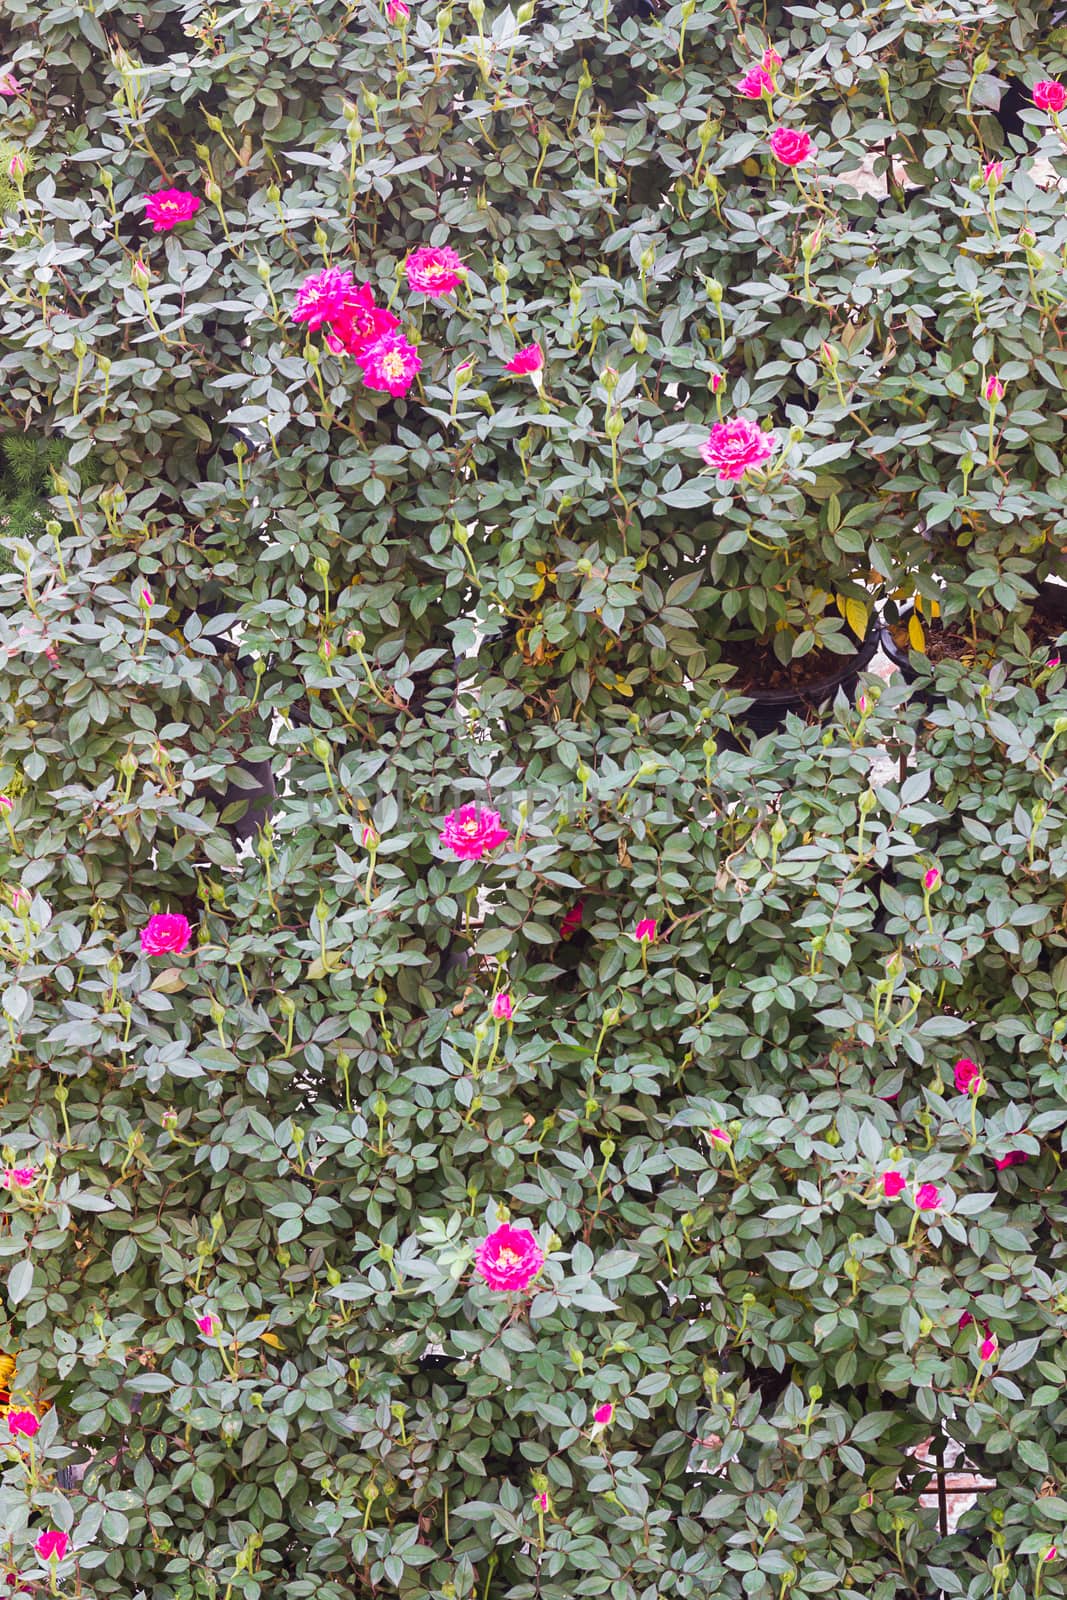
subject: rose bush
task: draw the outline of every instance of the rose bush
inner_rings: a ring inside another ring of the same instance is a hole
[[[7,2],[0,80],[4,462],[35,457],[0,543],[3,1025],[0,1040],[0,1373],[11,1408],[0,1481],[0,1555],[10,1591],[184,1600],[647,1597],[1060,1596],[1067,1454],[1059,1422],[1064,1370],[1065,671],[1014,622],[1063,543],[1059,334],[1062,140],[1049,83],[1067,64],[1031,6],[741,9],[637,4],[303,7]],[[758,644],[783,665],[853,648],[877,593],[917,591],[1007,628],[991,675],[947,663],[919,697],[897,682],[753,743],[730,673]],[[932,1492],[935,1463],[959,1452],[994,1484],[948,1533]],[[1015,128],[995,115],[1010,86],[1026,101]]]

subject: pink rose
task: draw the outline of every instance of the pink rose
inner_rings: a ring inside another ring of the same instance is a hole
[[[400,326],[399,319],[385,308],[377,306],[371,286],[364,284],[346,294],[344,307],[331,318],[325,341],[329,349],[336,354],[344,353],[353,356],[358,362],[363,352],[384,337],[396,333]]]
[[[31,1440],[37,1433],[40,1426],[39,1420],[32,1410],[12,1410],[7,1413],[7,1421],[9,1434],[13,1439],[21,1436]]]
[[[958,1322],[958,1329],[963,1330],[974,1322],[974,1316],[968,1311],[964,1311],[961,1315]]]
[[[147,220],[151,222],[155,233],[171,231],[178,223],[190,220],[200,208],[201,200],[190,192],[170,188],[144,196]]]
[[[546,1514],[549,1509],[549,1497],[547,1492],[542,1492],[535,1495],[533,1504],[534,1503],[535,1510]]]
[[[406,22],[410,15],[410,9],[404,0],[387,0],[386,9],[386,15],[389,22],[396,24],[402,22]]]
[[[774,156],[784,165],[795,167],[810,159],[813,149],[811,136],[806,132],[778,126],[769,135],[769,145]]]
[[[1004,162],[999,160],[991,160],[984,165],[983,172],[983,177],[986,184],[990,187],[994,187],[1002,183],[1004,172]]]
[[[475,1270],[491,1289],[504,1292],[521,1291],[530,1284],[542,1267],[545,1257],[533,1233],[527,1229],[517,1229],[503,1223],[478,1245],[475,1258]]]
[[[713,395],[717,395],[722,388],[725,380],[723,374],[714,370],[709,376],[708,381],[708,385]]]
[[[466,804],[449,813],[446,817],[439,838],[441,845],[461,860],[478,860],[506,841],[509,835],[497,811],[475,804]]]
[[[983,1340],[979,1348],[979,1354],[982,1362],[986,1363],[994,1359],[998,1351],[998,1343],[996,1335],[992,1335]]]
[[[962,1058],[955,1063],[954,1074],[955,1087],[959,1093],[968,1094],[973,1090],[977,1093],[977,1086],[982,1084],[982,1076],[980,1067],[972,1060],[968,1058]]]
[[[915,1205],[918,1210],[935,1210],[940,1208],[942,1202],[939,1190],[934,1184],[926,1183],[918,1188],[915,1198]]]
[[[12,73],[0,74],[0,96],[10,98],[20,95],[23,91],[22,85]]]
[[[54,1559],[58,1561],[64,1559],[68,1546],[68,1537],[66,1533],[59,1530],[51,1529],[41,1533],[35,1542],[34,1549],[42,1562]]]
[[[362,371],[363,381],[368,388],[399,397],[407,393],[423,364],[415,347],[402,335],[394,331],[385,334],[372,343],[365,345],[353,354]]]
[[[577,901],[565,915],[560,926],[560,938],[567,941],[581,926],[584,912],[584,901]]]
[[[183,952],[190,942],[192,929],[184,914],[157,914],[152,916],[141,934],[141,949],[147,956]]]
[[[201,1316],[195,1317],[196,1325],[199,1331],[206,1336],[211,1337],[215,1330],[216,1320],[213,1314],[208,1313]]]
[[[465,278],[466,270],[460,258],[452,248],[446,247],[421,247],[412,252],[405,262],[404,269],[410,288],[415,292],[435,299],[444,297],[458,288]]]
[[[650,943],[655,942],[657,925],[655,919],[641,919],[636,925],[634,931],[634,939],[640,943]]]
[[[985,398],[991,402],[999,401],[1004,396],[1005,390],[1003,383],[995,373],[988,378],[983,390]]]
[[[511,1021],[513,1017],[513,1005],[510,993],[501,991],[492,999],[491,1014],[494,1019],[500,1021]]]
[[[604,1427],[612,1422],[614,1411],[614,1405],[610,1402],[605,1402],[598,1406],[594,1412],[594,1423],[599,1427]]]
[[[291,319],[297,323],[307,323],[309,333],[318,330],[322,325],[342,319],[356,303],[356,290],[352,273],[338,268],[327,268],[306,278],[298,290],[296,304]]]
[[[1026,1163],[1027,1157],[1025,1153],[1016,1149],[1007,1153],[1004,1157],[994,1160],[994,1165],[997,1170],[1001,1170]]]
[[[1058,80],[1040,80],[1033,85],[1033,99],[1036,107],[1055,113],[1062,111],[1067,104],[1067,89]]]
[[[925,892],[931,892],[939,886],[941,879],[941,874],[940,869],[936,866],[932,866],[925,871],[923,878],[923,884]]]
[[[751,66],[736,86],[736,92],[743,97],[753,99],[760,99],[765,94],[773,94],[774,84],[769,71],[762,66]]]
[[[889,1170],[882,1174],[882,1184],[884,1196],[889,1199],[895,1198],[903,1191],[906,1186],[904,1177],[899,1171]]]
[[[713,425],[701,449],[701,455],[706,465],[716,469],[720,480],[740,481],[749,470],[759,467],[774,451],[774,438],[763,431],[754,423],[743,417],[738,416]]]
[[[768,46],[764,51],[761,60],[762,67],[768,72],[772,73],[783,64],[783,59],[773,46]]]
[[[18,1167],[20,1168],[5,1169],[0,1177],[0,1182],[5,1189],[19,1188],[26,1189],[33,1187],[37,1177],[37,1167]]]
[[[544,365],[544,356],[542,348],[539,343],[535,342],[524,347],[519,348],[514,355],[506,364],[506,370],[514,374],[525,375],[540,372]]]
[[[712,1143],[724,1146],[730,1146],[732,1142],[730,1135],[727,1131],[718,1127],[710,1129],[709,1138]]]

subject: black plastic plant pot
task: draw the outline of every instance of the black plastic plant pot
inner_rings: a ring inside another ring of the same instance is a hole
[[[873,618],[865,637],[854,655],[840,657],[840,666],[798,689],[745,689],[745,697],[753,702],[746,711],[735,713],[735,720],[758,738],[773,733],[783,726],[788,715],[792,713],[803,719],[809,718],[828,702],[832,702],[839,690],[843,690],[847,697],[854,698],[860,672],[868,667],[879,646],[879,626]]]

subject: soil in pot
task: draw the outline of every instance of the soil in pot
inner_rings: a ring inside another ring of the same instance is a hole
[[[976,638],[963,622],[946,624],[940,619],[922,620],[925,648],[923,653],[933,666],[945,660],[961,661],[980,670],[989,665],[995,655],[996,647],[994,641]],[[1053,643],[1067,630],[1067,586],[1047,584],[1041,586],[1039,597],[1022,629],[1036,649]],[[909,683],[914,682],[918,675],[910,660],[909,608],[898,621],[881,623],[881,643],[885,653]],[[928,703],[939,702],[944,698],[928,688],[923,694]]]
[[[790,712],[807,719],[842,689],[849,698],[854,695],[860,672],[868,666],[878,646],[878,627],[873,624],[853,655],[844,655],[817,649],[785,665],[777,658],[770,640],[732,640],[724,642],[720,659],[736,668],[728,689],[752,700],[753,704],[735,718],[759,737],[781,728]]]

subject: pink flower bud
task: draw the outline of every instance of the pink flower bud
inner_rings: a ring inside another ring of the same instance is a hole
[[[718,394],[723,387],[725,380],[723,374],[716,371],[711,373],[708,382],[712,394]]]
[[[33,1411],[27,1410],[10,1410],[7,1415],[8,1430],[11,1438],[24,1437],[31,1440],[37,1433],[40,1426],[39,1420]]]
[[[58,1561],[62,1560],[66,1554],[69,1542],[67,1533],[59,1530],[49,1529],[41,1533],[35,1542],[34,1547],[35,1551],[42,1562],[54,1559]]]
[[[998,1343],[996,1335],[992,1335],[983,1340],[979,1348],[979,1352],[980,1360],[984,1363],[988,1363],[994,1359],[998,1351]]]
[[[5,794],[0,794],[0,809],[9,811],[13,809],[13,803],[9,796]]]
[[[964,1094],[977,1093],[983,1086],[981,1068],[973,1061],[968,1058],[962,1058],[955,1063],[954,1074],[954,1081],[957,1091]]]
[[[209,1313],[196,1318],[196,1325],[201,1333],[209,1337],[215,1332],[216,1320],[212,1314]]]
[[[636,925],[634,932],[634,938],[640,943],[650,943],[655,942],[657,925],[655,919],[642,919]]]
[[[939,1210],[943,1202],[938,1189],[934,1184],[927,1183],[920,1186],[916,1192],[915,1199],[915,1205],[918,1210]]]
[[[729,1146],[733,1143],[728,1132],[721,1128],[717,1127],[710,1130],[709,1137],[712,1143],[724,1146]]]
[[[905,1179],[899,1171],[889,1170],[882,1174],[882,1180],[883,1192],[886,1198],[892,1199],[898,1196],[906,1186]]]
[[[994,188],[1002,182],[1004,173],[1004,162],[999,160],[991,160],[984,165],[983,176],[985,182],[990,188]]]
[[[371,824],[365,824],[361,831],[361,842],[364,848],[369,849],[376,848],[380,841],[380,836]]]
[[[936,866],[932,866],[924,872],[923,883],[924,888],[928,893],[939,887],[941,880],[941,873],[940,868]]]
[[[500,1021],[511,1021],[513,1016],[513,1006],[512,999],[509,993],[501,991],[492,999],[491,1014],[494,1019]]]
[[[24,158],[20,153],[15,153],[10,158],[8,164],[8,173],[10,177],[17,180],[25,176],[26,170],[26,163]]]
[[[991,402],[995,402],[1003,398],[1005,391],[1004,385],[997,375],[993,374],[988,379],[984,387],[984,394],[986,399]]]
[[[773,46],[768,46],[763,53],[761,60],[761,65],[766,72],[773,72],[783,64],[783,59]]]
[[[612,1422],[614,1411],[614,1405],[610,1402],[605,1402],[598,1406],[594,1412],[594,1423],[599,1427],[604,1427]]]
[[[543,1492],[535,1495],[533,1504],[536,1510],[543,1513],[547,1512],[549,1508],[549,1499],[548,1494]]]

